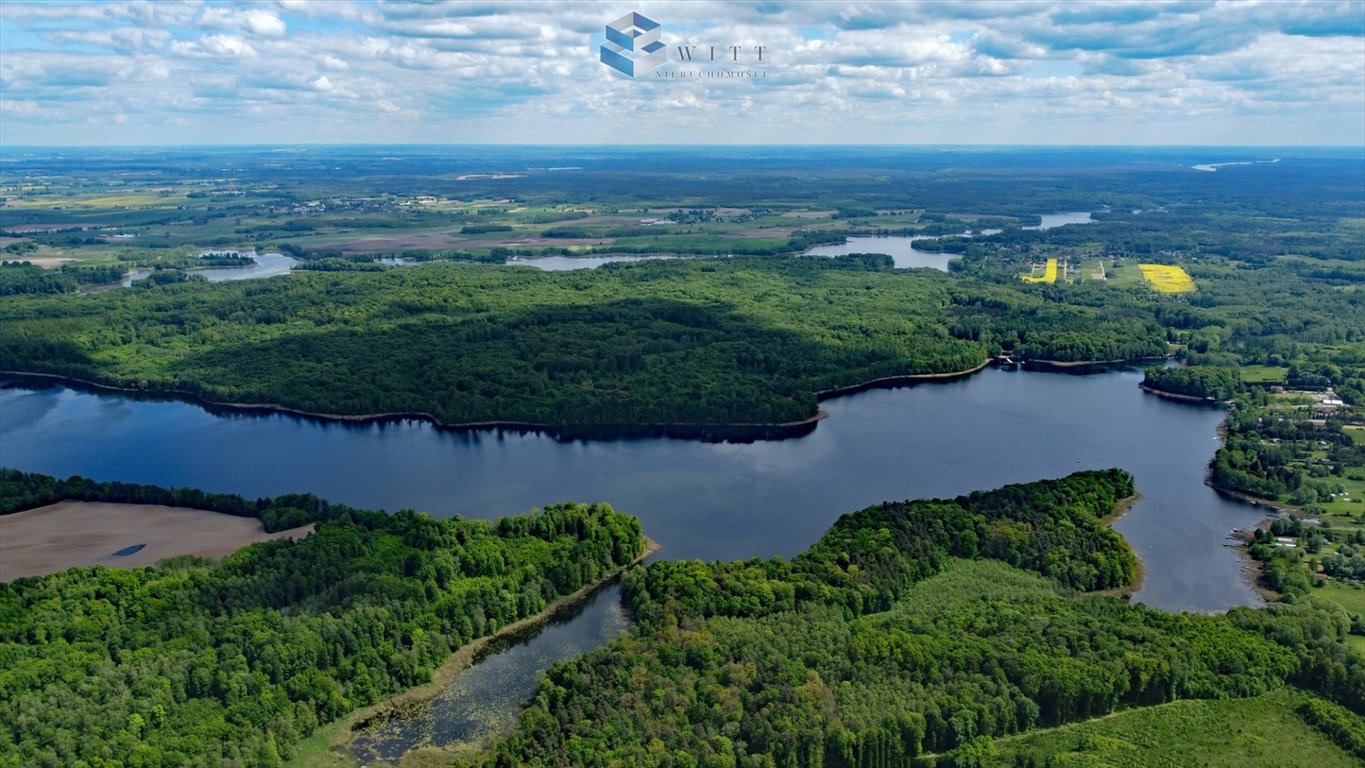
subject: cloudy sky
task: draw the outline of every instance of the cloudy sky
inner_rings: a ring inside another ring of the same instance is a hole
[[[1176,0],[1169,2],[800,2],[776,0],[757,2],[418,2],[347,0],[4,2],[0,4],[0,145],[293,143],[608,143],[1331,144],[1365,146],[1365,1],[1243,2]],[[604,24],[634,10],[660,23],[669,58],[657,71],[629,80],[597,61]],[[678,62],[678,45],[693,46],[739,62]]]

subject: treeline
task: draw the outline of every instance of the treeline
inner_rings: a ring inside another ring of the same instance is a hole
[[[300,262],[293,267],[297,270],[327,272],[375,272],[382,271],[387,268],[384,264],[380,263],[371,256],[367,255],[362,259],[333,257],[315,258]]]
[[[5,261],[0,263],[0,296],[27,294],[58,294],[75,292],[79,286],[78,281],[70,275],[59,271],[43,269],[28,262]]]
[[[1300,605],[1261,611],[1240,609],[1223,616],[1163,613],[1110,598],[1079,596],[1071,587],[1108,588],[1129,582],[1134,561],[1125,543],[1097,519],[1133,490],[1131,477],[1112,469],[946,500],[883,504],[844,517],[807,552],[794,559],[709,564],[660,562],[628,574],[625,592],[641,622],[635,633],[577,660],[553,666],[513,732],[482,765],[794,766],[867,767],[906,765],[917,756],[939,752],[939,765],[970,765],[991,738],[1183,698],[1251,696],[1291,683],[1328,694],[1355,712],[1365,708],[1365,671],[1340,643],[1344,630],[1333,616]]]
[[[1122,303],[1063,304],[1052,297],[919,271],[897,273],[886,256],[664,260],[614,265],[609,269],[552,274],[529,270],[494,271],[450,265],[357,274],[336,258],[373,270],[373,255],[316,259],[318,268],[348,271],[293,275],[289,280],[159,286],[184,276],[164,270],[137,284],[146,288],[64,300],[29,298],[0,304],[0,368],[72,376],[123,387],[186,391],[214,401],[273,404],[323,414],[426,413],[447,424],[510,421],[561,427],[667,424],[773,424],[805,420],[816,412],[816,393],[886,377],[962,371],[976,367],[992,353],[1061,361],[1116,360],[1165,354],[1167,332],[1154,318]]]
[[[280,766],[295,744],[325,722],[427,680],[454,648],[542,610],[551,600],[579,589],[633,560],[644,547],[638,521],[602,505],[562,504],[528,516],[493,522],[462,519],[439,520],[406,510],[393,515],[347,510],[319,524],[314,533],[297,541],[280,540],[253,545],[216,564],[192,558],[176,558],[158,566],[131,570],[85,568],[0,586],[0,764],[20,766],[132,765],[145,766]]]
[[[1241,390],[1240,374],[1236,368],[1205,366],[1190,366],[1171,368],[1150,365],[1146,369],[1142,386],[1161,392],[1218,401],[1230,400]]]
[[[87,266],[65,265],[55,270],[47,270],[25,261],[2,261],[0,265],[0,296],[27,294],[54,294],[73,293],[83,285],[111,283],[121,280],[126,272],[121,266]]]
[[[1294,452],[1291,447],[1264,440],[1258,435],[1235,432],[1230,427],[1222,445],[1216,452],[1210,466],[1210,479],[1216,486],[1273,500],[1299,489],[1303,485],[1305,474],[1301,468],[1294,465]]]
[[[60,268],[61,273],[71,276],[81,285],[93,285],[114,283],[122,280],[127,271],[121,266],[82,266],[67,264]]]
[[[1306,722],[1325,735],[1335,743],[1356,757],[1365,760],[1365,726],[1360,719],[1341,707],[1330,702],[1317,699],[1310,699],[1301,704],[1295,712]]]
[[[61,479],[37,473],[29,473],[0,467],[0,515],[43,506],[65,500],[162,505],[205,510],[242,517],[253,517],[261,520],[267,532],[275,532],[318,522],[375,514],[326,501],[310,494],[289,494],[271,498],[248,499],[239,495],[206,492],[195,488],[168,489],[160,486],[112,481],[101,482],[78,476]]]

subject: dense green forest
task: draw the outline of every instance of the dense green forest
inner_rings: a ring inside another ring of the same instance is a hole
[[[574,274],[436,264],[370,273],[297,274],[282,280],[211,284],[192,282],[55,300],[19,297],[0,305],[0,368],[67,375],[116,385],[191,392],[217,401],[276,404],[313,412],[343,414],[423,412],[447,423],[509,421],[551,424],[770,423],[802,420],[814,414],[817,392],[889,376],[960,371],[981,364],[992,349],[1014,341],[1035,356],[1067,359],[1154,354],[1165,350],[1164,334],[1155,322],[1132,323],[1126,309],[1052,306],[1037,297],[995,289],[985,298],[964,292],[942,273],[892,271],[885,256],[833,259],[761,259],[634,263]]]
[[[314,533],[297,541],[280,540],[249,546],[218,564],[194,558],[173,558],[151,569],[84,568],[0,586],[0,765],[17,768],[85,766],[279,766],[297,740],[349,711],[428,680],[453,649],[526,616],[633,561],[644,550],[639,521],[603,505],[560,504],[531,515],[488,521],[461,519],[439,520],[406,509],[392,515],[344,508],[305,496],[260,502],[266,511],[304,504],[318,524]],[[0,480],[6,498],[32,497],[37,486],[83,488],[99,499],[88,483],[6,473]],[[165,491],[157,500],[195,500],[190,491]],[[109,500],[123,500],[134,486],[110,486]],[[210,509],[230,502],[230,498],[200,495]]]
[[[820,391],[891,376],[953,372],[973,368],[999,350],[1058,360],[1113,359],[1165,353],[1165,333],[1154,319],[1135,320],[1132,308],[1062,305],[1004,287],[964,288],[942,273],[893,271],[884,255],[831,259],[760,259],[633,263],[574,274],[436,264],[371,273],[298,274],[282,280],[209,284],[196,281],[58,300],[17,297],[0,305],[0,369],[67,375],[120,386],[188,392],[221,402],[264,403],[329,414],[427,413],[444,423],[504,421],[562,425],[782,423],[811,417]]]
[[[1344,618],[1303,605],[1287,604],[1214,616],[1169,614],[1082,592],[1124,585],[1133,577],[1133,556],[1121,538],[1098,520],[1134,489],[1129,475],[1110,469],[946,500],[887,503],[842,517],[812,549],[794,559],[729,563],[661,562],[628,574],[625,593],[641,624],[631,636],[550,670],[516,730],[487,760],[488,765],[835,766],[898,766],[918,755],[939,752],[947,765],[977,765],[979,756],[994,753],[991,738],[1179,699],[1250,697],[1296,684],[1345,705],[1321,710],[1343,720],[1332,739],[1352,750],[1365,704],[1365,665],[1343,647]],[[1024,751],[1019,765],[1044,765],[1049,753]]]

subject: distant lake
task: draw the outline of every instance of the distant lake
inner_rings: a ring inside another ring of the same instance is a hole
[[[937,238],[928,236],[855,236],[846,238],[844,243],[817,246],[807,250],[801,255],[831,257],[859,253],[880,253],[891,257],[896,268],[930,268],[946,272],[950,261],[960,255],[953,253],[944,253],[921,250],[914,247],[916,242]],[[1084,224],[1093,222],[1090,212],[1065,212],[1052,214],[1040,214],[1041,225],[1022,227],[1027,230],[1044,230],[1069,224]],[[986,236],[1000,233],[1000,229],[984,229],[978,232],[965,232],[960,236]]]
[[[896,268],[930,268],[948,272],[948,262],[959,255],[952,253],[938,253],[918,250],[913,246],[916,241],[930,239],[922,236],[913,237],[897,236],[873,236],[871,237],[847,237],[844,243],[816,246],[806,251],[801,255],[831,257],[859,253],[877,253],[891,256]]]
[[[564,271],[592,269],[611,263],[680,258],[672,255],[613,255],[570,257],[561,255],[529,258],[516,258],[507,262],[506,266],[529,266],[545,271]]]
[[[1079,212],[1066,212],[1040,215],[1041,221],[1040,225],[1021,227],[1026,230],[1044,230],[1071,224],[1086,224],[1094,222],[1090,211],[1081,211]]]
[[[268,277],[289,273],[297,263],[297,259],[278,253],[256,253],[251,255],[255,263],[250,265],[235,267],[198,267],[187,270],[190,274],[202,276],[210,282],[220,282]],[[123,277],[122,286],[127,287],[151,274],[149,270],[142,269],[133,271]]]

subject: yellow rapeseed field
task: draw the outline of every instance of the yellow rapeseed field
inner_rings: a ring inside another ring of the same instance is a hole
[[[1156,264],[1138,264],[1139,268],[1146,279],[1155,289],[1161,292],[1171,293],[1190,292],[1195,290],[1195,284],[1182,267]]]
[[[1036,283],[1054,283],[1057,276],[1057,271],[1058,259],[1054,258],[1049,258],[1046,263],[1044,274],[1040,277],[1029,275],[1021,277],[1025,282]]]

